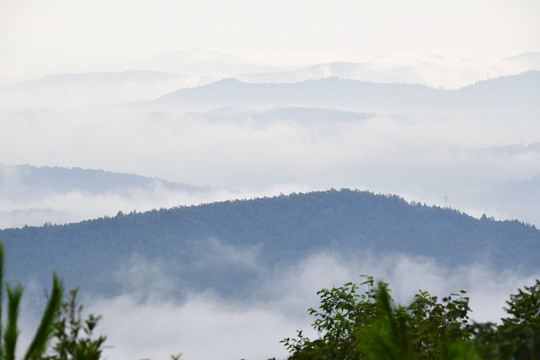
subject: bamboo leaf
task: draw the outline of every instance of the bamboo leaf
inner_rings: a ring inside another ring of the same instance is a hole
[[[47,343],[53,334],[55,319],[60,309],[63,295],[63,286],[56,274],[53,274],[53,284],[52,291],[40,324],[32,342],[29,347],[23,360],[38,360],[45,351]]]
[[[15,355],[17,340],[19,333],[17,326],[17,322],[19,311],[20,300],[23,292],[23,287],[19,284],[12,289],[10,286],[6,286],[8,298],[8,320],[6,328],[4,335],[4,345],[3,354],[5,360],[15,360]]]

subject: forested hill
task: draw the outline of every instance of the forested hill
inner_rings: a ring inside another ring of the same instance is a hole
[[[104,218],[68,225],[1,230],[0,237],[6,248],[8,277],[23,279],[36,277],[48,283],[52,269],[56,269],[72,285],[83,285],[97,291],[108,293],[117,291],[119,284],[114,282],[114,275],[118,269],[136,254],[147,261],[165,264],[169,275],[174,275],[182,289],[210,288],[225,292],[248,286],[262,276],[264,271],[295,262],[312,253],[328,249],[350,257],[366,251],[377,254],[399,253],[432,257],[440,263],[455,266],[478,262],[489,263],[499,270],[510,268],[530,273],[539,269],[540,230],[516,221],[495,221],[484,217],[479,220],[454,210],[409,203],[397,196],[376,195],[369,192],[346,190],[325,191],[241,201],[230,201],[196,206],[157,210],[144,213],[120,214],[113,218]]]

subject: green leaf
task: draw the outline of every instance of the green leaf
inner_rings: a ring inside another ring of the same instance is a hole
[[[18,284],[13,288],[6,286],[8,298],[8,320],[4,336],[4,347],[3,354],[5,360],[14,360],[15,356],[18,334],[19,336],[19,331],[17,325],[20,301],[23,291],[22,285]]]
[[[60,309],[63,295],[63,286],[56,274],[53,274],[53,284],[51,294],[46,308],[42,317],[41,322],[31,343],[25,355],[24,360],[38,360],[45,352],[47,344],[53,334],[55,319]]]

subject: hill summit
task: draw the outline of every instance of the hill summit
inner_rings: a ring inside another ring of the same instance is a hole
[[[247,200],[231,201],[137,213],[124,214],[66,225],[1,230],[0,237],[9,253],[8,276],[21,279],[39,278],[46,283],[53,268],[65,276],[67,281],[75,286],[82,284],[98,292],[115,293],[119,286],[111,275],[136,256],[142,257],[150,264],[166,264],[165,271],[174,278],[179,289],[211,289],[224,293],[244,294],[253,283],[273,269],[293,264],[313,253],[328,250],[347,256],[369,252],[383,256],[387,254],[400,254],[429,257],[444,265],[459,266],[480,262],[489,264],[498,270],[514,269],[529,273],[539,270],[537,258],[540,253],[540,230],[517,221],[497,221],[484,217],[477,219],[455,210],[408,202],[396,195],[378,195],[363,191],[343,189]]]

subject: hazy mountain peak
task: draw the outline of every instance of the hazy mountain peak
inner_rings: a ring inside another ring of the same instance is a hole
[[[470,58],[446,56],[434,54],[421,56],[399,55],[381,55],[363,62],[355,62],[342,60],[308,65],[298,68],[263,74],[257,73],[238,75],[240,79],[251,82],[296,82],[311,79],[318,79],[335,76],[345,79],[351,79],[379,83],[398,83],[421,84],[436,88],[457,89],[485,79],[514,74],[537,68],[540,63],[537,58],[537,53],[529,53],[516,57],[515,61],[476,59]]]

